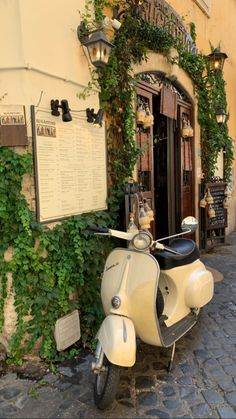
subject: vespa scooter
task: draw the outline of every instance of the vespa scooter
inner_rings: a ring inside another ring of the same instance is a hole
[[[115,248],[109,255],[106,261],[102,280],[101,291],[102,304],[106,316],[97,334],[97,345],[95,355],[95,360],[92,364],[92,369],[95,374],[94,399],[98,408],[103,409],[109,407],[115,398],[118,386],[121,367],[132,367],[136,360],[136,338],[140,338],[145,343],[160,347],[172,347],[172,351],[169,366],[170,371],[174,356],[176,342],[196,324],[200,309],[212,299],[214,290],[214,283],[212,275],[205,267],[199,258],[199,251],[196,244],[193,240],[175,237],[194,231],[197,227],[198,221],[193,217],[188,217],[182,221],[182,233],[154,241],[149,231],[123,232],[106,228],[97,228],[91,229],[99,234],[103,234],[129,241],[129,248]],[[168,247],[160,242],[168,239],[174,239]]]

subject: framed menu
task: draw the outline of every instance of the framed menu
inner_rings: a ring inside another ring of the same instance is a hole
[[[219,182],[217,183],[207,183],[206,185],[206,189],[209,189],[212,196],[214,200],[214,202],[212,205],[215,211],[215,217],[211,218],[207,217],[207,228],[209,229],[213,229],[218,228],[227,227],[227,209],[224,208],[223,204],[225,196],[224,194],[227,183],[223,182]]]
[[[52,116],[50,110],[31,106],[33,137],[34,159],[36,194],[36,202],[37,218],[40,223],[47,223],[66,218],[78,214],[107,209],[106,198],[107,200],[107,170],[105,124],[101,128],[97,128],[92,124],[87,122],[85,111],[78,114],[72,114],[72,121],[68,122],[62,122],[61,116],[57,117]]]

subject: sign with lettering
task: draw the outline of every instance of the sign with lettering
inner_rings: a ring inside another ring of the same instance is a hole
[[[165,86],[162,86],[161,93],[161,98],[160,113],[172,119],[177,119],[177,94],[174,92],[169,88]]]
[[[87,122],[85,114],[81,113],[81,116],[72,113],[72,122],[62,122],[61,117],[53,117],[49,111],[42,109],[32,107],[33,137],[35,164],[37,218],[41,223],[45,223],[66,218],[75,215],[88,212],[107,209],[106,198],[107,200],[107,174],[105,128],[104,124],[100,129]]]
[[[212,229],[220,228],[224,228],[227,227],[227,211],[228,210],[223,207],[223,202],[225,198],[224,191],[225,193],[226,183],[224,182],[221,182],[217,183],[207,183],[205,188],[209,189],[212,196],[214,200],[214,202],[212,205],[215,211],[215,217],[209,218],[208,216],[207,223],[207,228]]]
[[[27,137],[27,132],[25,116],[25,109],[23,105],[0,105],[0,145],[9,146],[23,146],[28,144]]]

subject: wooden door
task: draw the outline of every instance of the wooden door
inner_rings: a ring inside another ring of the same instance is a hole
[[[181,104],[179,107],[179,115],[180,137],[180,152],[181,156],[180,161],[181,161],[180,168],[180,213],[182,219],[190,215],[194,215],[194,170],[193,141],[193,137],[182,137],[182,129],[184,125],[184,120],[189,120],[192,126],[192,114],[190,106]]]
[[[155,215],[154,183],[153,160],[153,129],[152,127],[145,129],[142,124],[136,124],[136,138],[138,145],[143,149],[143,155],[138,159],[137,166],[137,173],[138,181],[142,188],[143,197],[146,198],[149,205],[153,210]],[[149,92],[141,88],[137,88],[137,107],[141,102],[145,108],[147,105],[151,113],[153,113],[152,98],[152,93]],[[156,235],[155,228],[155,219],[151,224],[151,228],[150,230],[155,240]]]

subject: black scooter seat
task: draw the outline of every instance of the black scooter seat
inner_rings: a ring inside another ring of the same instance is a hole
[[[160,269],[165,270],[189,264],[200,258],[200,254],[198,248],[196,244],[193,240],[187,239],[177,239],[173,240],[171,244],[168,247],[182,254],[178,255],[168,252],[167,250],[155,250],[153,254],[160,266]]]

